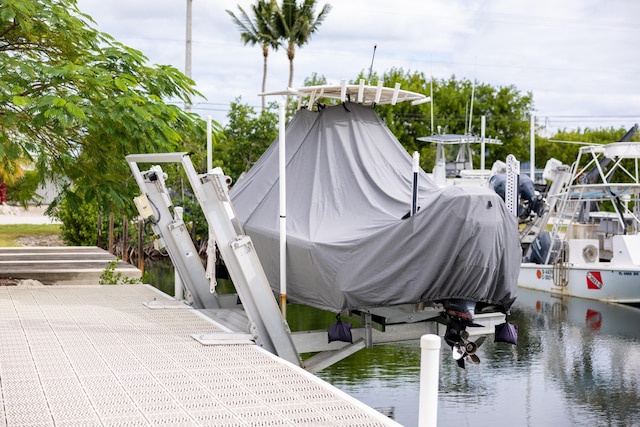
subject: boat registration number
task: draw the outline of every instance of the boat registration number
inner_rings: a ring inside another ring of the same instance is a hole
[[[552,269],[538,269],[536,272],[536,277],[541,280],[552,280],[553,276],[553,274]]]

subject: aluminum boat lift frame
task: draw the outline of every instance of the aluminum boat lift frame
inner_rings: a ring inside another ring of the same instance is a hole
[[[216,294],[214,285],[202,286],[210,282],[182,218],[178,215],[173,216],[169,210],[172,204],[165,182],[166,176],[157,163],[180,163],[184,170],[207,221],[210,231],[214,234],[217,245],[249,320],[250,339],[271,352],[299,366],[300,358],[294,344],[286,321],[282,318],[278,306],[249,236],[238,234],[232,222],[234,215],[228,193],[226,178],[219,167],[199,178],[187,153],[180,153],[140,154],[127,155],[126,159],[144,196],[137,198],[136,205],[143,218],[152,218],[154,230],[161,240],[193,301],[194,308],[200,309],[221,308],[220,301]],[[154,164],[148,171],[141,172],[137,163]]]

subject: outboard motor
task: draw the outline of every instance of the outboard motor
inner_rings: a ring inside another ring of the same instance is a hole
[[[444,314],[447,319],[447,326],[444,338],[446,343],[452,347],[453,357],[456,361],[459,367],[465,369],[465,360],[477,364],[481,363],[479,357],[475,354],[480,346],[487,337],[481,336],[476,342],[468,341],[469,334],[465,328],[469,326],[482,326],[474,322],[475,308],[476,303],[472,301],[459,299],[451,299],[443,302]]]
[[[537,264],[544,264],[547,258],[549,251],[551,247],[551,236],[548,231],[544,231],[539,234],[529,246],[523,260],[525,262],[529,262]]]
[[[523,220],[528,218],[532,211],[533,212],[540,217],[543,215],[545,207],[543,199],[541,195],[536,193],[534,183],[528,175],[520,174],[518,182],[518,190],[520,197],[525,203],[525,204],[520,203],[518,209],[518,217]],[[489,187],[499,195],[503,200],[505,199],[506,183],[506,175],[502,174],[494,174],[489,181]]]
[[[534,211],[537,216],[541,217],[544,212],[544,206],[543,199],[541,195],[536,193],[535,187],[534,183],[528,175],[523,175],[521,174],[519,178],[519,183],[518,188],[521,199],[522,197],[528,204],[529,212]]]

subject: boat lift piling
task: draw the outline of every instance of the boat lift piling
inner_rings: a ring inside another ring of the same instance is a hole
[[[419,404],[419,427],[437,427],[438,393],[441,337],[433,334],[422,335],[420,340],[421,354],[420,377]]]
[[[520,163],[513,154],[509,154],[506,159],[507,167],[507,172],[505,194],[505,203],[507,208],[513,215],[518,216],[518,192],[520,168]]]

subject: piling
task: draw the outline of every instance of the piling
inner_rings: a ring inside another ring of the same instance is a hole
[[[420,342],[421,352],[420,387],[419,398],[419,427],[437,427],[438,394],[439,372],[440,357],[441,339],[438,335],[432,334],[422,335]]]

